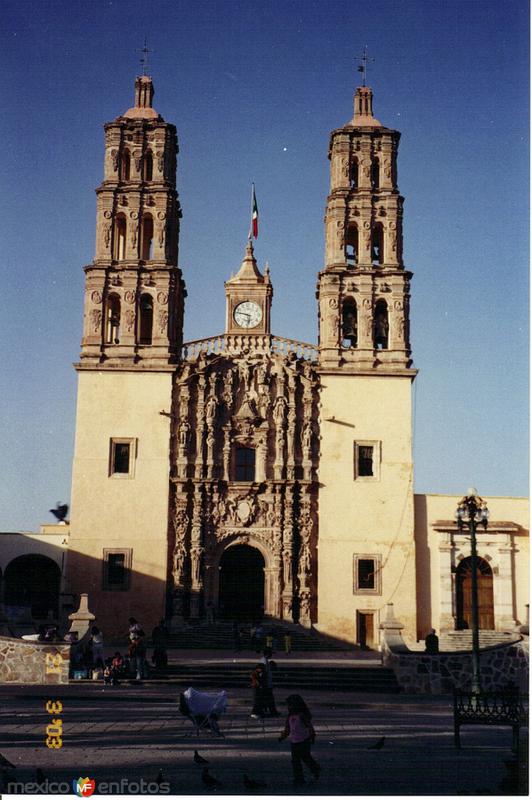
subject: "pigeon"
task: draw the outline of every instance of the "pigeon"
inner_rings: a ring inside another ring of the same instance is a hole
[[[385,737],[383,735],[377,742],[367,748],[369,750],[379,750],[383,748],[384,746],[385,741]]]
[[[209,764],[209,761],[204,758],[199,754],[197,750],[195,750],[194,753],[194,762],[199,765],[204,765]]]
[[[38,768],[37,767],[35,778],[36,778],[36,784],[41,785],[46,781],[46,777],[42,769]]]
[[[155,782],[156,782],[159,787],[164,781],[163,770],[161,769],[159,769]]]
[[[1,753],[0,756],[0,770],[13,769],[15,768],[13,764],[6,759]]]
[[[224,785],[218,780],[214,776],[210,775],[208,767],[204,767],[202,771],[202,780],[205,785],[210,789],[216,790]]]
[[[69,506],[66,504],[62,504],[58,501],[56,504],[56,509],[49,509],[50,513],[54,515],[59,523],[64,522],[68,512]]]
[[[261,789],[267,788],[267,784],[263,782],[253,780],[253,779],[249,778],[247,774],[244,774],[243,778],[243,782],[246,789],[250,791],[257,791]]]

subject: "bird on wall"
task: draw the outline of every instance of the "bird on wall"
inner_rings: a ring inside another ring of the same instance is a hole
[[[209,761],[201,756],[196,749],[194,752],[194,762],[199,765],[204,765],[209,764]]]
[[[208,767],[204,767],[202,771],[202,780],[205,785],[210,789],[215,790],[219,788],[222,788],[223,784],[217,779],[209,773]]]
[[[385,743],[385,737],[383,736],[372,745],[371,745],[366,749],[371,750],[379,750],[383,748]]]
[[[63,504],[59,501],[57,501],[55,509],[49,509],[50,513],[54,515],[59,523],[65,523],[69,508],[68,504]]]
[[[245,788],[249,791],[253,792],[258,791],[261,789],[267,788],[267,784],[264,782],[257,781],[251,778],[246,774],[243,775],[243,781]]]
[[[0,753],[0,770],[13,769],[15,768],[13,764]]]

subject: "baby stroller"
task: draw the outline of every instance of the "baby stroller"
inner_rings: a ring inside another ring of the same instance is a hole
[[[195,732],[198,736],[202,730],[210,730],[214,735],[223,736],[219,728],[218,721],[225,712],[228,704],[226,691],[214,693],[201,692],[189,687],[185,692],[180,694],[179,699],[179,709],[182,715],[188,719],[193,723]]]

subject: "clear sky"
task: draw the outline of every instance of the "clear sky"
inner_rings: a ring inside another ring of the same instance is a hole
[[[473,483],[483,495],[522,495],[528,492],[528,9],[526,0],[223,0],[2,0],[2,180],[0,228],[3,252],[0,320],[2,421],[2,479],[0,483],[0,530],[35,530],[58,500],[69,502],[76,401],[76,374],[71,364],[78,359],[82,324],[83,268],[94,256],[95,194],[103,168],[103,124],[132,106],[134,79],[145,34],[150,48],[156,110],[177,126],[180,145],[178,184],[183,211],[180,260],[187,286],[185,339],[219,334],[224,328],[224,280],[240,265],[249,226],[250,181],[256,182],[261,228],[256,250],[260,267],[268,260],[275,291],[271,327],[277,335],[317,342],[316,275],[323,266],[324,236],[323,217],[328,186],[328,132],[350,120],[357,77],[355,57],[368,44],[375,116],[385,125],[402,130],[399,158],[399,186],[405,198],[405,263],[412,271],[412,341],[415,366],[420,370],[414,389],[415,491],[459,494]]]

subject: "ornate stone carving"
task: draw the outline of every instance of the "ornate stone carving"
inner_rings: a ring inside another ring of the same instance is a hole
[[[167,305],[168,303],[168,295],[166,292],[160,291],[157,295],[157,300],[160,305]]]
[[[136,294],[135,292],[131,290],[127,290],[124,294],[124,298],[125,302],[129,304],[133,304],[135,301]]]
[[[167,330],[168,321],[169,317],[168,312],[164,310],[160,310],[158,314],[158,330],[161,335],[165,334]]]
[[[90,313],[90,320],[91,328],[93,333],[97,333],[101,330],[102,316],[102,311],[99,309],[93,309]]]
[[[96,290],[91,293],[91,301],[95,304],[101,304],[102,300],[102,293],[98,290]]]
[[[135,313],[131,310],[127,310],[124,315],[125,327],[127,332],[132,333],[134,327],[135,321]]]

